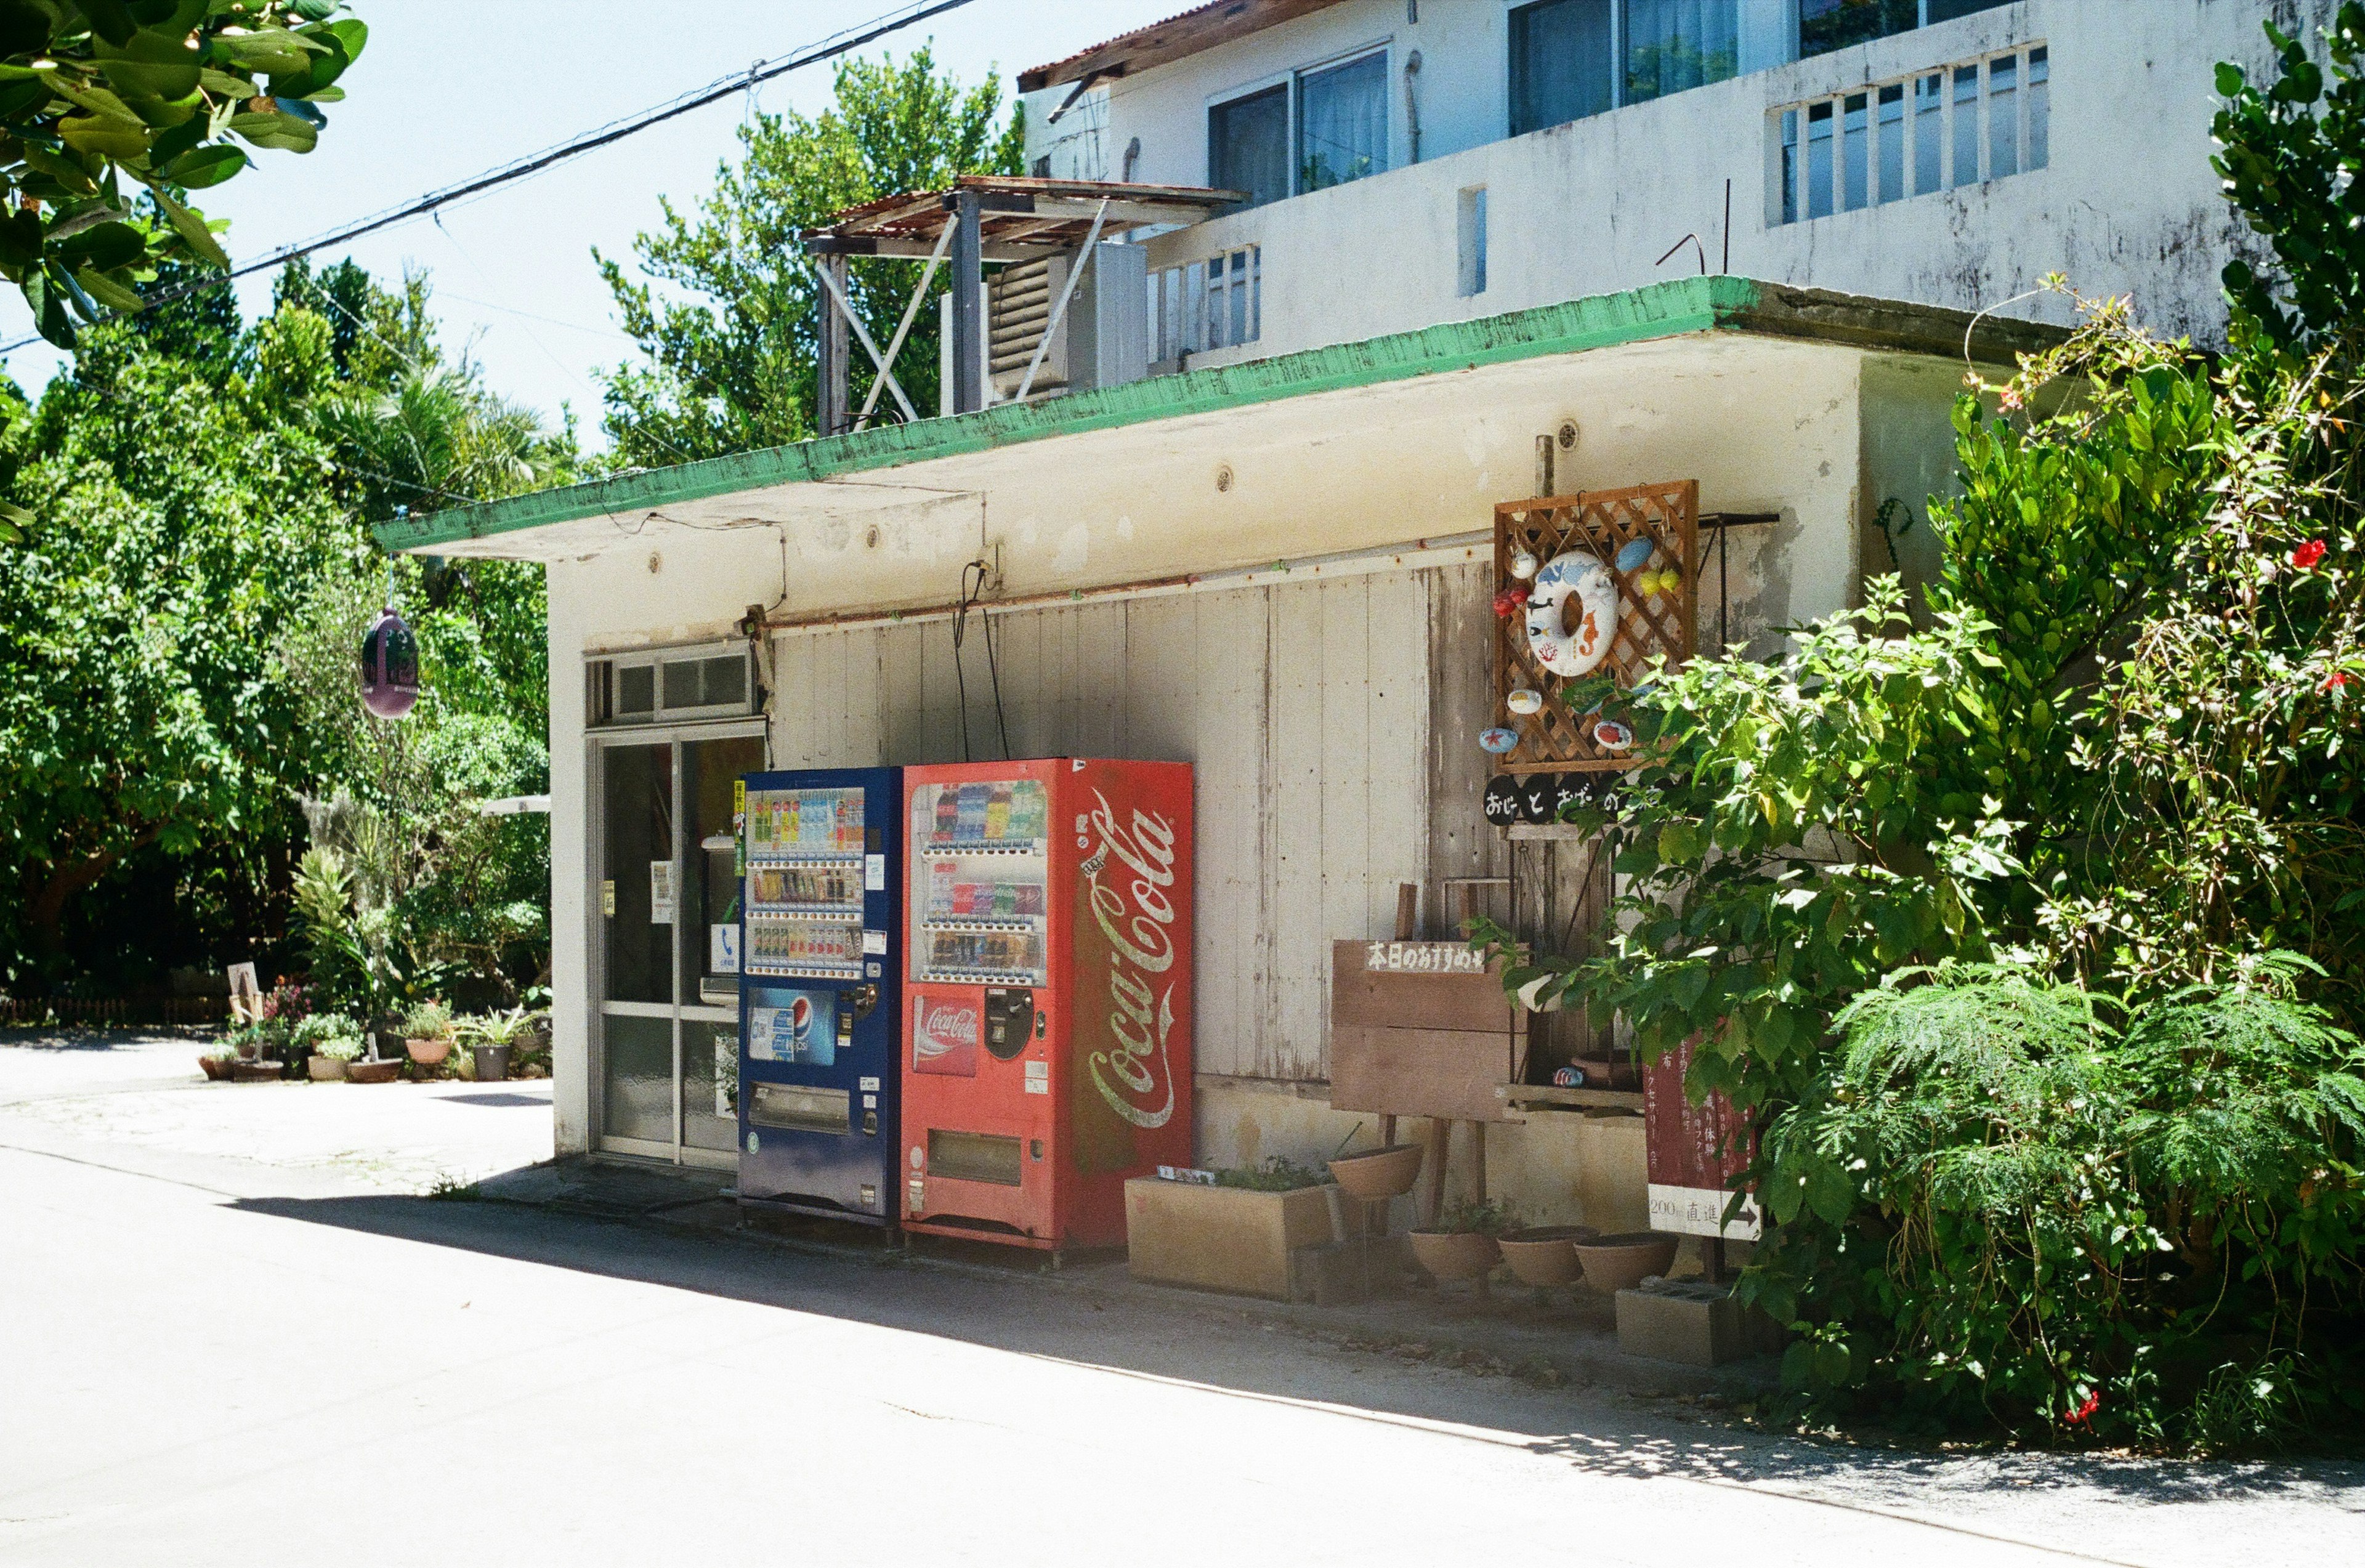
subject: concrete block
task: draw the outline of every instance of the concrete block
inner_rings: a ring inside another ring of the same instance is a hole
[[[1731,1287],[1688,1279],[1662,1281],[1616,1293],[1616,1311],[1620,1349],[1626,1354],[1700,1366],[1714,1366],[1779,1349],[1780,1331],[1760,1310],[1744,1308],[1732,1297]]]

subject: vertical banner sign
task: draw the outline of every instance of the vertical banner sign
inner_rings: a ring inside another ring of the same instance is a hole
[[[1754,1144],[1746,1120],[1720,1092],[1697,1106],[1688,1101],[1683,1082],[1693,1055],[1689,1043],[1664,1056],[1644,1070],[1647,1182],[1651,1228],[1664,1232],[1754,1241],[1760,1236],[1759,1214],[1753,1194],[1745,1198],[1741,1211],[1727,1224],[1722,1217],[1733,1195],[1727,1182],[1745,1168]]]
[[[1143,1163],[1138,1137],[1177,1123],[1188,1138],[1191,942],[1188,796],[1179,802],[1150,799],[1137,776],[1114,768],[1093,768],[1070,793],[1079,857],[1073,923],[1073,1042],[1068,1098],[1076,1165],[1087,1174],[1128,1170]]]

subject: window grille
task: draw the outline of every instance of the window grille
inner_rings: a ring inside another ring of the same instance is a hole
[[[2045,169],[2049,162],[2049,50],[2037,44],[1783,106],[1770,115],[1769,222],[1784,225]]]

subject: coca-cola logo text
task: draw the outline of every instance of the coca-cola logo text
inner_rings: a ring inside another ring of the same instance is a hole
[[[1109,1023],[1117,1046],[1090,1056],[1093,1084],[1118,1115],[1145,1130],[1163,1126],[1173,1114],[1176,1094],[1167,1047],[1173,1022],[1171,970],[1175,958],[1171,930],[1177,916],[1169,890],[1175,881],[1176,834],[1171,819],[1135,809],[1129,825],[1120,825],[1106,798],[1094,790],[1097,808],[1089,818],[1101,845],[1083,863],[1087,899],[1096,924],[1112,946]],[[1112,857],[1133,875],[1117,871],[1106,884],[1101,879]],[[1114,883],[1128,883],[1122,894]]]
[[[975,1008],[938,1002],[923,1014],[919,1041],[915,1047],[921,1054],[937,1055],[960,1046],[975,1046],[981,1038],[981,1015]]]

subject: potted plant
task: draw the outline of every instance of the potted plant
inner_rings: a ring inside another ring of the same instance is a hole
[[[424,1068],[441,1067],[452,1052],[456,1029],[450,1008],[440,1001],[429,1000],[413,1006],[401,1019],[400,1025],[409,1060]]]
[[[476,1081],[497,1081],[506,1079],[512,1052],[532,1035],[538,1023],[538,1017],[521,1006],[505,1012],[476,1015],[462,1020],[456,1030],[470,1047]]]
[[[208,1081],[221,1081],[230,1078],[232,1064],[240,1059],[240,1047],[230,1039],[226,1038],[202,1053],[199,1058],[201,1068]]]
[[[1491,1271],[1503,1256],[1497,1238],[1514,1225],[1514,1216],[1508,1208],[1497,1201],[1464,1202],[1448,1208],[1432,1227],[1411,1230],[1410,1242],[1417,1260],[1439,1283],[1478,1278]]]
[[[1304,1249],[1326,1247],[1335,1239],[1331,1186],[1323,1171],[1275,1156],[1254,1167],[1209,1171],[1187,1170],[1128,1180],[1126,1185],[1127,1271],[1138,1279],[1289,1300],[1298,1294],[1293,1257]],[[1351,1230],[1359,1216],[1349,1207],[1341,1214]]]
[[[361,1055],[363,1047],[357,1025],[339,1014],[312,1014],[297,1022],[291,1034],[291,1046],[305,1060],[308,1073],[312,1081],[337,1081],[346,1077],[346,1064]]]

